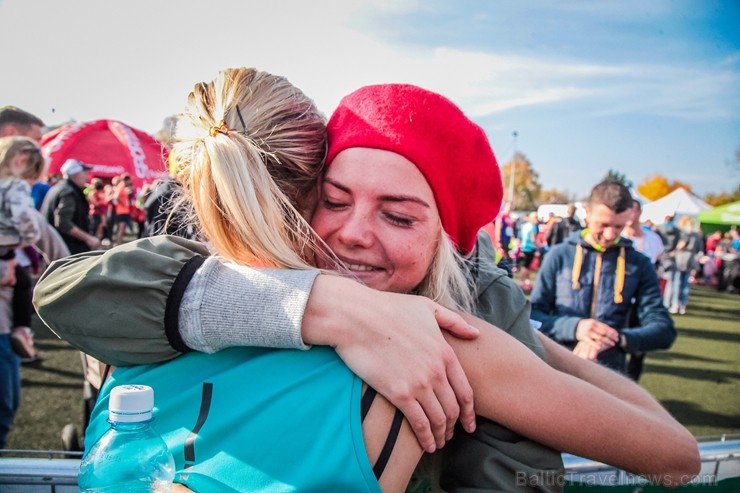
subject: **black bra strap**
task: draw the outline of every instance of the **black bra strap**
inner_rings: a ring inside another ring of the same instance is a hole
[[[389,459],[397,440],[403,420],[403,414],[397,409],[387,438],[376,462],[373,467],[373,471],[375,475],[376,479],[380,479]],[[361,421],[363,423],[377,394],[376,390],[368,386],[361,400]]]
[[[377,393],[373,388],[368,386],[365,392],[362,397],[361,402],[361,422],[365,422],[364,421],[367,415]]]
[[[387,464],[397,440],[403,420],[403,414],[397,409],[387,438],[382,450],[373,468],[376,479],[380,479],[381,476]]]

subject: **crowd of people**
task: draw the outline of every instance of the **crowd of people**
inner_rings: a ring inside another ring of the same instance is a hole
[[[664,223],[656,225],[649,221],[641,224],[642,203],[634,198],[632,209],[633,213],[621,235],[631,240],[633,248],[647,256],[657,269],[666,306],[672,314],[685,314],[690,285],[701,284],[737,290],[733,283],[737,273],[730,273],[731,280],[723,279],[722,270],[729,260],[740,254],[740,232],[735,228],[724,231],[718,229],[705,236],[694,216],[682,215],[675,222],[673,216],[666,216]],[[532,269],[537,270],[552,247],[564,241],[571,232],[583,230],[586,220],[577,217],[575,204],[568,204],[567,214],[563,218],[551,212],[545,221],[541,221],[536,212],[511,214],[511,205],[507,203],[490,227],[486,227],[496,248],[497,258],[504,259],[513,273],[519,272],[520,287],[529,292],[532,288]]]
[[[108,183],[97,177],[90,179],[90,166],[73,159],[68,160],[61,166],[59,175],[48,175],[46,162],[39,145],[45,123],[33,114],[13,106],[0,107],[0,384],[0,448],[4,447],[8,431],[20,402],[20,364],[34,365],[42,361],[34,343],[31,325],[34,308],[32,304],[33,284],[50,262],[75,254],[122,243],[126,234],[142,237],[146,232],[147,217],[160,218],[160,209],[156,205],[146,212],[146,200],[158,184],[146,185],[136,192],[127,173],[115,178]]]
[[[39,316],[55,333],[106,366],[84,439],[87,450],[106,429],[108,395],[115,385],[134,383],[153,386],[158,410],[155,426],[174,453],[179,491],[247,490],[268,485],[327,491],[405,491],[409,484],[456,493],[472,489],[562,491],[562,450],[611,464],[669,486],[689,482],[700,468],[696,440],[655,399],[628,378],[630,358],[671,345],[677,335],[669,311],[685,309],[685,264],[679,252],[690,251],[698,263],[697,236],[677,232],[673,269],[663,263],[655,238],[639,224],[638,205],[620,182],[601,182],[591,189],[583,225],[572,210],[541,225],[535,212],[519,225],[504,204],[500,170],[485,133],[444,96],[405,83],[365,86],[344,97],[327,122],[311,100],[284,78],[250,68],[223,70],[212,82],[197,83],[178,122],[168,178],[153,191],[134,193],[126,175],[108,184],[90,177],[86,164],[71,159],[62,166],[62,179],[47,191],[37,218],[56,230],[74,256],[58,255],[36,283],[35,301]],[[145,226],[162,227],[162,216],[135,213],[135,209],[177,207],[178,216],[165,224],[181,235],[149,235]],[[6,435],[17,404],[17,388],[4,417]],[[137,240],[120,246],[133,223],[138,223]],[[128,310],[112,310],[125,291]],[[18,368],[8,350],[6,367]],[[22,246],[33,238],[6,245]]]

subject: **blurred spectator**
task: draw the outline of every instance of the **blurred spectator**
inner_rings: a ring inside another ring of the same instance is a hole
[[[125,173],[120,176],[120,180],[114,186],[111,197],[111,203],[113,210],[113,223],[114,235],[113,244],[118,245],[123,242],[123,238],[128,228],[131,224],[131,207],[133,191],[131,178],[129,174]]]
[[[547,244],[551,247],[564,241],[572,232],[581,230],[582,228],[580,221],[576,217],[576,205],[571,203],[567,208],[567,216],[554,224],[547,232]]]
[[[511,202],[505,202],[502,209],[499,213],[494,222],[495,226],[495,232],[492,238],[493,244],[495,249],[501,252],[502,257],[511,265],[512,261],[510,254],[511,242],[514,237],[514,226],[513,221],[510,215],[511,209]]]
[[[106,199],[105,184],[102,178],[92,178],[90,190],[87,195],[87,199],[89,203],[90,227],[89,232],[102,241],[105,226],[106,228],[106,219],[108,211],[108,203]]]
[[[690,216],[682,216],[679,222],[680,237],[674,253],[675,261],[675,267],[670,282],[670,289],[665,290],[671,294],[670,298],[663,301],[669,305],[669,312],[673,314],[685,314],[690,290],[690,277],[699,267],[698,260],[705,247],[700,234],[694,230],[694,223]]]
[[[531,269],[534,258],[539,246],[538,238],[539,230],[539,222],[536,212],[531,212],[528,216],[527,220],[521,227],[519,233],[519,237],[522,259],[520,264],[521,280],[521,288],[528,291],[532,288],[531,277]]]
[[[640,218],[642,211],[641,205],[639,201],[633,200],[631,211],[631,216],[628,220],[622,235],[632,241],[633,248],[649,258],[653,267],[656,268],[657,260],[664,249],[662,238],[656,233],[650,229],[640,225]],[[645,353],[641,351],[631,353],[627,365],[627,373],[629,377],[636,381],[638,381],[643,369]],[[628,327],[634,327],[639,326],[639,321],[636,313],[633,309],[629,318]],[[633,299],[633,304],[637,301]]]
[[[174,206],[173,202],[178,195],[181,186],[174,176],[172,175],[156,184],[144,203],[147,218],[146,235],[151,236],[162,234],[176,235],[190,239],[197,239],[197,233],[192,223],[187,220],[186,212]]]
[[[642,212],[641,204],[637,200],[633,200],[631,211],[631,216],[626,225],[622,235],[631,240],[633,248],[649,258],[652,264],[655,265],[659,257],[663,252],[665,248],[661,236],[647,227],[641,226],[640,221],[640,216]]]
[[[665,217],[664,223],[658,226],[656,230],[663,240],[664,250],[660,256],[658,269],[661,282],[661,286],[665,307],[669,308],[672,295],[671,290],[672,288],[671,281],[676,270],[675,256],[674,253],[680,237],[680,232],[674,221],[674,217],[671,215]]]
[[[47,219],[59,232],[66,243],[71,253],[79,253],[97,249],[100,245],[100,240],[89,232],[89,204],[83,192],[91,167],[73,159],[68,159],[61,168],[64,179],[55,185],[48,193],[42,206],[42,213]]]

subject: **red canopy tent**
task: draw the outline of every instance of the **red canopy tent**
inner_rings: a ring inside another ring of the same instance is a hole
[[[164,145],[146,132],[136,129],[118,121],[104,119],[88,122],[67,124],[44,135],[41,140],[41,148],[49,164],[49,174],[59,174],[61,167],[67,159],[73,158],[93,167],[90,173],[91,177],[111,178],[124,173],[129,173],[136,188],[166,176],[168,151]]]

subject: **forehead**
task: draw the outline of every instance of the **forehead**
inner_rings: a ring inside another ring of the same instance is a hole
[[[385,150],[366,148],[350,148],[339,153],[328,168],[325,176],[330,180],[337,180],[356,191],[375,189],[388,193],[402,191],[407,194],[417,194],[434,201],[434,195],[425,178],[416,165],[400,154]]]
[[[607,224],[618,223],[625,221],[632,214],[632,209],[628,209],[620,213],[615,212],[604,204],[597,204],[589,207],[588,213],[589,221]]]

